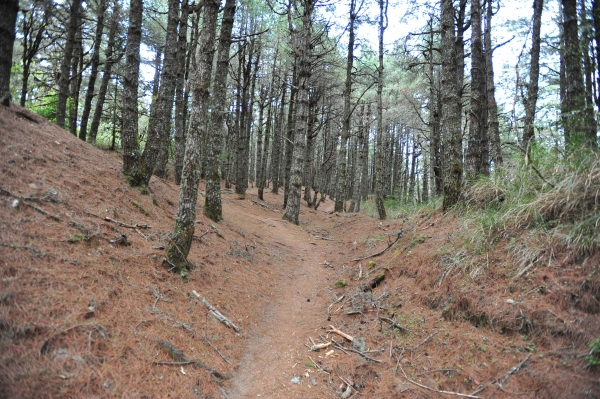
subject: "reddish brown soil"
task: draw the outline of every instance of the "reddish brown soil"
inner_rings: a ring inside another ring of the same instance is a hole
[[[300,227],[282,221],[282,195],[267,193],[261,202],[252,188],[244,199],[224,189],[224,221],[213,226],[198,207],[196,236],[189,259],[195,266],[187,284],[163,267],[161,258],[175,219],[178,187],[171,182],[153,178],[149,193],[127,187],[120,176],[120,154],[99,150],[16,105],[0,112],[0,398],[98,397],[149,398],[334,398],[347,388],[342,379],[353,384],[352,398],[428,398],[448,396],[434,390],[466,394],[479,390],[479,397],[511,398],[516,397],[565,398],[600,397],[599,371],[586,366],[587,344],[600,335],[598,312],[598,258],[574,259],[563,253],[550,266],[534,268],[518,280],[511,279],[517,267],[507,253],[507,243],[502,240],[474,259],[460,250],[462,221],[454,216],[425,212],[383,222],[362,214],[334,214],[332,201],[327,201],[315,211],[302,206]],[[204,305],[190,294],[195,289],[240,327],[239,334],[209,316]],[[352,344],[330,331],[330,325],[365,341],[371,361],[352,351]],[[173,362],[179,352],[214,369],[216,374],[191,364],[169,365],[154,362]],[[310,351],[311,339],[316,343],[334,340],[346,349]],[[382,250],[402,231],[401,238],[382,255],[361,261],[352,260]],[[372,289],[367,286],[371,278],[385,269],[385,279]],[[408,330],[396,331],[378,317],[393,319]],[[337,280],[346,280],[346,287],[335,288]]]

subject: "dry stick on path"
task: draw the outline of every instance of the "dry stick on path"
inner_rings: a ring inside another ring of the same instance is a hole
[[[241,331],[231,320],[226,317],[220,312],[203,297],[198,294],[194,289],[191,293],[199,299],[208,308],[211,314],[228,327],[233,328],[237,332]]]
[[[401,231],[397,233],[397,237],[395,241],[388,244],[388,246],[382,250],[376,253],[362,257],[353,259],[353,261],[358,261],[367,259],[372,258],[378,256],[382,254],[392,247],[392,246],[398,242],[401,237],[402,237],[403,233],[402,231]]]

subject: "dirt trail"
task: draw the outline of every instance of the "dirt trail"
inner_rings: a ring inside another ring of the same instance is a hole
[[[331,300],[332,295],[328,286],[332,273],[324,264],[325,252],[331,250],[332,242],[317,239],[306,231],[306,226],[315,224],[315,217],[323,217],[324,213],[317,212],[306,223],[307,215],[302,215],[305,222],[302,226],[295,226],[276,217],[266,219],[260,216],[254,216],[267,223],[268,235],[261,236],[266,240],[280,245],[284,262],[276,266],[272,276],[272,301],[259,314],[259,324],[252,327],[245,350],[233,379],[230,398],[254,398],[258,397],[279,398],[290,398],[312,396],[327,397],[332,394],[318,374],[313,375],[316,386],[306,378],[301,378],[299,384],[291,383],[292,378],[305,375],[307,371],[306,363],[306,347],[309,337],[315,338],[324,331],[322,327],[327,325],[327,307]]]

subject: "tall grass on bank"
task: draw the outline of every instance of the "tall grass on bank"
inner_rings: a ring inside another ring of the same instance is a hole
[[[471,241],[490,246],[500,237],[509,240],[508,249],[518,269],[516,279],[537,264],[551,263],[558,251],[566,249],[576,256],[590,255],[600,249],[600,153],[584,150],[575,151],[564,159],[545,150],[537,150],[536,157],[537,170],[543,175],[543,179],[527,165],[518,161],[509,164],[502,170],[495,173],[492,178],[482,178],[464,191],[462,212],[465,219],[463,231],[471,236]]]

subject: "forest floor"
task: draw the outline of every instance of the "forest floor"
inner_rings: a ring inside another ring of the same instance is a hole
[[[557,253],[552,264],[515,274],[520,265],[507,246],[521,237],[506,237],[483,249],[471,248],[464,222],[458,215],[426,208],[381,222],[369,215],[334,213],[331,199],[315,210],[302,206],[299,227],[282,220],[282,196],[267,192],[263,202],[252,187],[244,198],[227,189],[222,189],[224,222],[212,223],[202,212],[202,192],[198,206],[196,235],[189,258],[194,267],[187,283],[163,266],[162,258],[176,214],[178,187],[170,181],[153,178],[148,190],[131,189],[122,179],[119,154],[93,147],[15,104],[0,110],[0,398],[309,398],[390,398],[479,397],[600,398],[600,374],[597,367],[588,367],[589,343],[600,336],[598,257],[580,259]],[[217,320],[193,294],[194,289],[239,328],[238,333]],[[318,351],[310,350],[317,344],[332,345]],[[335,332],[334,328],[348,335],[352,341]]]

